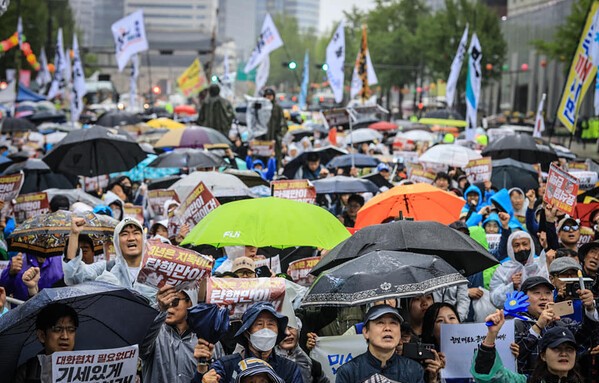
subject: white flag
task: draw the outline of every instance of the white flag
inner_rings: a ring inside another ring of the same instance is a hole
[[[20,16],[19,15],[17,27],[18,41],[19,49],[22,49],[23,37],[23,33],[22,20]]]
[[[344,71],[345,49],[344,26],[342,21],[338,27],[326,49],[326,63],[328,67],[327,72],[327,78],[334,94],[335,100],[339,104],[343,99]]]
[[[446,86],[446,100],[447,106],[450,110],[453,105],[455,97],[455,92],[464,56],[466,52],[467,41],[468,33],[468,24],[465,29],[459,44],[457,52],[453,60],[449,77]]]
[[[544,92],[538,107],[533,135],[535,137],[541,137],[542,132],[545,130],[545,126],[544,119],[542,114],[544,106],[544,103],[546,99],[546,95]]]
[[[229,66],[228,55],[225,55],[224,57],[223,66],[224,72],[222,80],[223,83],[228,83],[230,79],[229,76],[229,70],[230,70]]]
[[[467,107],[466,118],[467,125],[466,130],[466,140],[474,140],[475,131],[477,126],[477,111],[480,94],[482,73],[481,75],[481,64],[482,52],[480,44],[476,34],[474,33],[470,44],[469,51],[468,72],[466,88],[466,103]]]
[[[137,79],[139,75],[139,54],[134,54],[131,60],[131,70],[130,83],[129,106],[129,110],[134,110],[136,102],[137,94]]]
[[[44,47],[43,49],[42,47],[40,55],[40,70],[36,77],[36,81],[40,88],[44,87],[52,81],[52,77],[50,73],[48,68],[48,64],[46,55]]]
[[[55,58],[54,62],[55,68],[54,76],[48,93],[47,98],[50,100],[57,96],[57,95],[61,93],[61,88],[64,87],[65,73],[65,54],[63,44],[62,28],[59,28],[57,34],[57,40]]]
[[[269,53],[284,45],[283,42],[275,25],[269,13],[266,16],[256,45],[243,71],[247,73],[259,65]]]
[[[83,97],[86,92],[85,76],[80,56],[78,45],[77,35],[73,34],[73,50],[74,54],[73,61],[73,88],[71,98],[71,121],[74,122],[78,121],[80,115],[83,110]]]
[[[255,97],[258,97],[260,91],[266,84],[269,76],[270,62],[269,56],[267,55],[260,64],[257,71],[255,83],[256,85],[255,93]]]
[[[358,94],[362,87],[362,81],[358,73],[358,65],[359,53],[358,53],[352,76],[351,86],[350,93],[350,98],[352,99]],[[368,85],[373,85],[378,83],[375,71],[370,58],[369,50],[366,51]]]
[[[149,46],[146,36],[143,15],[143,10],[138,10],[112,24],[111,28],[115,43],[115,53],[118,66],[120,72],[124,69],[131,56],[137,53],[148,50]]]

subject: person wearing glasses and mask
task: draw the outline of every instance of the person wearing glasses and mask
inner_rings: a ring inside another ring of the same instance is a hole
[[[76,311],[71,307],[65,304],[59,303],[54,303],[48,305],[41,310],[37,316],[36,321],[36,333],[38,341],[44,346],[43,355],[51,355],[55,352],[70,351],[74,350],[77,327],[79,326],[79,320]],[[41,382],[41,366],[38,357],[34,356],[22,365],[18,367],[10,382],[15,383],[30,383]]]

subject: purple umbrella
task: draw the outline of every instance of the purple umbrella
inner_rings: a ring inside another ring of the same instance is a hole
[[[217,144],[232,146],[232,143],[223,134],[212,128],[196,126],[194,126],[181,129],[173,129],[166,133],[155,145],[156,148],[172,147],[187,148],[206,148],[206,146],[219,145]]]

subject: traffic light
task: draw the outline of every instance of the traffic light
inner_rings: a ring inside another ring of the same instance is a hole
[[[211,82],[213,83],[217,83],[218,81],[218,76],[214,75],[212,75],[211,78]]]
[[[152,92],[155,94],[160,94],[161,92],[161,88],[159,86],[155,86],[152,88]]]
[[[290,61],[288,64],[288,68],[291,70],[295,70],[297,67],[297,63],[294,61]]]
[[[327,63],[323,63],[325,64],[322,64],[321,69],[326,72],[328,69],[329,68]]]

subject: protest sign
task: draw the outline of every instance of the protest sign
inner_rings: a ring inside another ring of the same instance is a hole
[[[21,171],[20,173],[2,176],[0,176],[0,201],[4,201],[4,205],[1,212],[2,216],[6,217],[12,215],[12,205],[11,201],[17,197],[20,191],[24,181],[24,175]]]
[[[124,218],[129,217],[129,218],[133,218],[140,222],[143,226],[144,222],[144,215],[143,206],[139,206],[135,205],[136,206],[125,206],[124,209]]]
[[[219,278],[211,277],[208,281],[206,291],[206,303],[214,303],[220,306],[225,306],[229,309],[231,320],[236,319],[241,319],[243,314],[250,305],[256,302],[272,302],[277,311],[281,311],[285,295],[285,280],[281,278]]]
[[[161,189],[157,189],[148,191],[148,201],[151,208],[154,213],[161,216],[165,215],[164,208],[164,203],[168,200],[174,200],[179,202],[178,196],[175,190]]]
[[[335,376],[338,370],[341,366],[367,350],[367,343],[362,335],[344,335],[340,336],[330,336],[318,337],[315,348],[310,352],[310,357],[321,363],[325,375],[331,382],[335,382]]]
[[[160,288],[167,284],[182,289],[194,283],[210,273],[214,262],[211,258],[187,249],[153,240],[149,240],[147,244],[147,249],[143,259],[137,281],[146,285]]]
[[[410,167],[408,179],[416,183],[423,183],[432,184],[436,176],[436,172],[428,169],[425,169],[423,165],[415,163],[410,165]]]
[[[335,127],[339,126],[348,125],[350,120],[349,113],[344,107],[339,109],[331,109],[323,110],[321,113],[326,124],[328,129],[329,128]]]
[[[470,378],[471,361],[475,351],[485,338],[487,334],[488,328],[485,323],[466,323],[464,324],[441,324],[440,339],[441,351],[446,355],[446,363],[445,368],[441,371],[443,379],[460,378]],[[507,320],[497,336],[495,343],[496,350],[506,368],[511,371],[516,371],[516,361],[510,350],[510,345],[514,341],[514,320]]]
[[[52,383],[56,383],[77,382],[81,383],[104,382],[135,382],[137,372],[138,352],[138,345],[133,345],[120,348],[96,350],[57,352],[53,353],[51,357],[52,363]]]
[[[577,200],[577,195],[579,186],[579,182],[577,178],[552,164],[551,165],[547,178],[546,189],[543,199],[545,202],[552,205],[561,211],[573,216]]]
[[[16,199],[16,204],[14,208],[15,219],[18,225],[27,219],[37,215],[49,213],[49,203],[47,195],[44,191],[40,193],[31,193],[19,195]]]
[[[252,151],[254,156],[265,157],[271,157],[275,155],[274,149],[275,147],[275,140],[250,140],[249,146]]]
[[[168,227],[169,237],[174,237],[177,233],[180,226],[187,223],[190,229],[190,230],[211,211],[221,205],[202,181],[193,190],[179,207],[171,214],[169,214],[169,220]]]
[[[578,249],[581,246],[594,240],[594,230],[589,227],[580,225],[580,236],[577,245]]]
[[[488,245],[488,251],[490,252],[494,250],[498,249],[499,244],[501,236],[501,234],[486,234],[486,237]]]
[[[254,259],[254,264],[256,269],[257,268],[262,266],[266,266],[275,274],[281,273],[281,267],[280,258],[278,254],[273,257],[262,259]]]
[[[570,174],[578,179],[579,183],[579,189],[584,190],[589,190],[594,188],[597,182],[598,178],[597,172],[591,171],[584,171],[574,170],[570,169]]]
[[[115,256],[116,258],[116,252],[113,241],[105,241],[103,244],[103,252],[102,257],[97,258],[99,259],[93,258],[96,260],[105,259],[103,260],[109,261],[110,259],[114,259]]]
[[[307,287],[311,285],[315,278],[313,275],[309,274],[313,267],[320,261],[320,257],[310,257],[298,260],[290,262],[287,270],[287,274],[291,276],[294,282],[300,285]]]
[[[464,170],[467,176],[468,180],[471,184],[477,183],[479,182],[490,181],[492,172],[492,162],[491,157],[484,157],[480,159],[470,160]]]
[[[568,162],[567,164],[569,172],[570,171],[586,171],[590,170],[589,163],[585,162]]]
[[[99,189],[104,189],[108,186],[109,182],[109,175],[100,175],[95,177],[83,177],[83,183],[84,191],[89,192],[95,192]]]
[[[287,199],[314,204],[316,199],[316,192],[315,187],[307,180],[301,179],[299,180],[283,180],[271,181],[271,195],[275,197]]]
[[[398,162],[403,164],[412,163],[417,163],[419,157],[417,152],[413,151],[394,150],[393,153],[393,157],[395,162]]]

